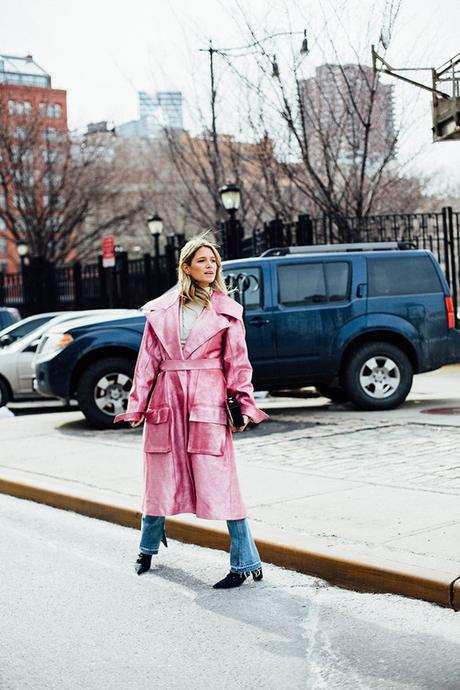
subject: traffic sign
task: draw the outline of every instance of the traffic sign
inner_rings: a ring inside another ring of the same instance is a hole
[[[102,238],[102,261],[103,267],[111,267],[115,266],[115,242],[113,236],[106,236]]]

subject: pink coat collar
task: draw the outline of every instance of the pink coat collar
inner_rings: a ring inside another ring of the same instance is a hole
[[[217,313],[226,314],[243,321],[243,310],[241,306],[230,297],[222,293],[215,291],[211,298],[212,305]],[[167,309],[173,305],[179,297],[179,290],[176,288],[169,291],[157,298],[148,302],[141,307],[141,311],[145,313],[162,309]]]
[[[193,326],[184,348],[181,347],[179,331],[179,289],[175,289],[145,304],[142,309],[166,351],[171,359],[186,359],[203,344],[217,333],[229,327],[229,322],[224,315],[243,320],[243,308],[231,298],[222,293],[214,292],[211,298],[212,310],[205,310]]]

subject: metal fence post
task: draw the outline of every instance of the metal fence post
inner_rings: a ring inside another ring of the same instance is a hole
[[[453,219],[453,209],[449,206],[447,209],[447,216],[448,232],[451,268],[451,282],[452,296],[456,321],[457,321],[458,291],[457,282],[458,279],[457,265],[455,249]]]
[[[168,288],[175,284],[176,280],[176,271],[175,248],[175,239],[174,235],[168,235],[166,238],[165,254],[166,258],[166,270],[167,284],[166,288]]]
[[[116,305],[119,307],[128,306],[132,306],[131,301],[131,296],[129,288],[129,279],[128,256],[127,251],[121,251],[116,253],[116,264],[115,268],[116,274]]]
[[[100,288],[100,292],[102,305],[100,306],[111,308],[114,306],[114,282],[113,278],[114,272],[114,267],[109,267],[107,268],[103,266],[103,262],[102,255],[98,255],[98,265]]]
[[[82,309],[82,276],[81,265],[79,261],[75,261],[72,266],[73,270],[72,273],[73,277],[74,291],[74,309]]]
[[[283,229],[283,223],[280,218],[275,218],[268,223],[267,233],[268,235],[268,247],[271,248],[280,247],[284,246]]]
[[[311,218],[309,214],[299,214],[296,226],[296,236],[295,240],[297,246],[308,245],[313,245],[313,231],[312,222]]]
[[[143,253],[144,278],[145,292],[145,297],[146,301],[152,298],[152,295],[156,294],[153,277],[152,264],[152,258],[150,253]]]
[[[448,218],[447,211],[447,207],[442,207],[442,225],[443,233],[444,253],[444,257],[445,271],[446,279],[450,287],[452,287],[451,280],[450,266],[449,245]]]

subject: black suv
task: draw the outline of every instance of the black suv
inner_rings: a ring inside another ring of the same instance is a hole
[[[254,371],[253,382],[256,390],[293,389],[315,385],[320,392],[333,400],[350,400],[359,408],[367,410],[391,409],[402,403],[410,391],[413,375],[460,361],[460,336],[447,283],[438,262],[428,250],[399,250],[394,243],[273,249],[263,256],[224,262],[224,273],[235,298],[243,302],[249,352]],[[125,408],[133,370],[144,326],[144,316],[67,328],[62,338],[53,337],[59,347],[36,362],[36,389],[45,395],[78,399],[82,410],[92,425],[110,428],[114,415]]]

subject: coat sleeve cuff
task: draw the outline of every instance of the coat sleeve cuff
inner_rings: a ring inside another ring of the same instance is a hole
[[[138,421],[144,418],[144,412],[139,412],[132,411],[134,412],[128,412],[117,415],[114,419],[113,423],[118,423],[123,421],[125,422]]]
[[[269,418],[269,415],[264,412],[258,408],[253,406],[241,405],[241,411],[243,415],[250,417],[253,423],[257,424]]]

